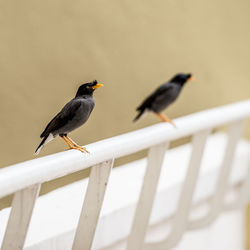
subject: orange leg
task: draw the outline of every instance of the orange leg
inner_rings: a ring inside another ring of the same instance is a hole
[[[60,136],[60,138],[64,140],[65,142],[69,147],[70,150],[72,147],[72,145],[66,140],[64,136]]]
[[[69,149],[76,149],[84,153],[87,153],[85,152],[89,153],[86,149],[85,147],[82,147],[78,145],[74,142],[68,137],[66,136],[62,136],[64,137],[61,137],[69,147]]]
[[[81,146],[76,143],[70,138],[67,136],[64,137],[75,147],[79,150],[81,151],[82,150],[85,152],[89,153],[86,148]]]
[[[176,128],[176,126],[173,121],[166,116],[162,113],[155,113],[161,120],[163,122],[168,122],[169,123]]]

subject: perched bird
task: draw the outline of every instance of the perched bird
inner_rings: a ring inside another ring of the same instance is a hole
[[[178,73],[180,74],[177,74],[171,79],[167,82],[158,87],[152,94],[148,96],[136,110],[140,113],[135,117],[134,122],[138,120],[142,115],[148,111],[150,111],[154,113],[164,122],[168,122],[171,124],[175,127],[176,127],[172,120],[165,116],[162,112],[162,111],[175,101],[179,95],[182,89],[182,88],[187,81],[193,80],[192,75],[190,74]]]
[[[35,152],[36,156],[39,153],[43,146],[52,140],[59,135],[65,142],[69,147],[69,149],[76,149],[82,152],[88,152],[85,147],[80,146],[67,136],[68,133],[76,129],[84,124],[88,119],[93,109],[95,104],[94,100],[93,95],[94,90],[98,88],[103,86],[102,84],[98,84],[96,80],[92,82],[83,84],[79,87],[75,97],[63,107],[61,111],[51,120],[44,130],[40,136],[43,140],[38,147]]]

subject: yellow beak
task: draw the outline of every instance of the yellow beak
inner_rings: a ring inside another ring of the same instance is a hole
[[[103,84],[97,84],[91,88],[96,89],[103,86]]]
[[[191,77],[187,80],[190,81],[194,81],[196,79],[193,77]]]

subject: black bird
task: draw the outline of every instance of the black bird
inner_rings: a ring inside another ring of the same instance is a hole
[[[93,95],[94,90],[104,85],[98,83],[95,79],[93,82],[83,84],[79,87],[75,97],[63,107],[61,111],[51,120],[44,130],[40,136],[43,140],[38,147],[34,153],[38,155],[43,146],[52,140],[59,135],[66,143],[70,149],[76,149],[82,152],[88,152],[85,147],[80,146],[67,136],[68,133],[76,129],[85,123],[88,119],[93,109],[95,104],[94,100]]]
[[[162,111],[175,101],[179,95],[185,83],[190,80],[194,80],[193,79],[191,74],[178,73],[180,74],[177,74],[171,79],[167,82],[159,86],[152,94],[148,96],[136,110],[140,113],[135,117],[134,122],[138,120],[146,111],[150,111],[154,113],[164,122],[168,122],[174,126],[175,127],[176,127],[172,120],[165,116],[162,112]]]

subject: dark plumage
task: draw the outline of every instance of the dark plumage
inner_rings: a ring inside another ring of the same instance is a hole
[[[55,138],[58,134],[67,144],[71,148],[77,149],[83,152],[88,152],[85,148],[78,145],[69,138],[67,134],[72,131],[83,125],[88,119],[93,109],[95,104],[93,96],[93,93],[96,88],[103,86],[102,84],[98,84],[96,80],[89,83],[82,84],[79,88],[77,92],[75,97],[63,107],[61,111],[51,120],[44,130],[40,136],[43,140],[38,147],[35,152],[35,154],[38,154],[44,145]]]
[[[186,74],[180,73],[176,75],[171,79],[171,80],[163,84],[156,89],[152,94],[148,96],[136,110],[140,113],[135,117],[134,122],[138,120],[146,111],[150,111],[155,113],[158,117],[159,116],[162,121],[169,122],[173,125],[175,126],[171,120],[164,116],[161,112],[176,100],[180,93],[182,88],[187,81],[192,79],[192,75],[190,74]]]

